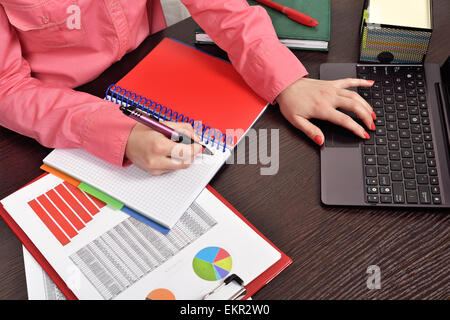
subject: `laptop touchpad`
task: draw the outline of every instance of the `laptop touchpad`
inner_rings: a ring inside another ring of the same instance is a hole
[[[327,124],[323,129],[325,136],[325,147],[358,147],[362,139],[354,134],[354,133],[344,128],[330,124]]]

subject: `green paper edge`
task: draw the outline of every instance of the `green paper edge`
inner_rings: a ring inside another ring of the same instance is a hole
[[[114,198],[104,193],[88,184],[81,182],[78,188],[83,191],[91,195],[104,202],[111,207],[117,210],[120,210],[125,205]]]

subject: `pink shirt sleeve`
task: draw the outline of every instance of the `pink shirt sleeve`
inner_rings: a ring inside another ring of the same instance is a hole
[[[0,71],[0,125],[35,139],[45,146],[57,148],[83,148],[95,155],[112,163],[119,165],[123,164],[125,148],[129,133],[136,122],[124,116],[116,106],[99,98],[85,93],[77,92],[68,88],[48,85],[32,77],[29,64],[22,56],[21,46],[14,30],[10,25],[3,9],[0,6]]]
[[[217,45],[227,52],[230,60],[235,68],[254,91],[268,102],[273,102],[279,94],[292,83],[308,74],[305,68],[290,50],[279,42],[269,17],[265,9],[259,6],[249,6],[245,0],[182,0],[196,22],[204,29]]]

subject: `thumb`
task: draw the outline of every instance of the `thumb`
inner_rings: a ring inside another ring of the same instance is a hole
[[[306,134],[309,138],[313,140],[317,145],[322,146],[324,142],[324,135],[322,131],[316,126],[309,121],[309,120],[299,116],[294,116],[291,123],[296,127]]]

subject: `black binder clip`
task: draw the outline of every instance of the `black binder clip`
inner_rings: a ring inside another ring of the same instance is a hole
[[[239,300],[243,298],[247,293],[243,280],[238,276],[235,274],[231,274],[231,275],[224,279],[224,281],[218,286],[210,292],[203,297],[202,300],[205,300],[209,298],[217,293],[232,282],[236,282],[240,287],[240,289],[231,296],[228,300]]]

